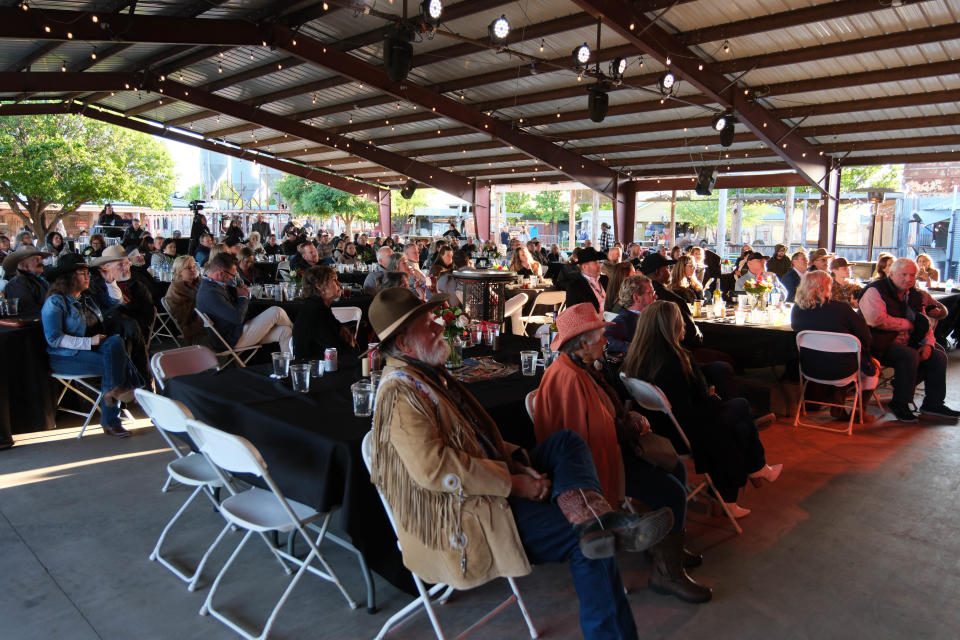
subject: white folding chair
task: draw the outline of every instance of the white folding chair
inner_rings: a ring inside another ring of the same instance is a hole
[[[51,377],[64,386],[57,400],[57,410],[84,417],[85,420],[77,436],[78,440],[82,437],[94,414],[98,409],[102,410],[100,406],[103,399],[103,394],[98,387],[94,386],[90,381],[99,379],[100,375],[51,373]],[[61,406],[62,400],[68,391],[72,391],[76,395],[90,403],[90,410],[86,412]],[[132,414],[124,407],[123,412],[129,420],[134,421]]]
[[[543,291],[536,296],[531,310],[535,312],[538,307],[543,306],[550,306],[554,307],[556,313],[563,309],[566,299],[566,291]],[[551,321],[549,316],[532,314],[527,316],[521,316],[522,326],[522,334],[526,334],[528,325],[531,324],[545,324]]]
[[[169,433],[186,433],[186,420],[193,418],[188,409],[176,401],[138,388],[135,393],[138,402],[177,457],[167,465],[168,476],[163,492],[172,480],[194,489],[190,495],[164,527],[149,557],[150,561],[157,561],[186,583],[189,591],[194,591],[198,580],[209,557],[231,527],[227,523],[202,556],[194,572],[190,576],[161,554],[161,546],[173,526],[199,494],[204,493],[218,511],[219,507],[212,492],[224,486],[222,478],[203,455],[193,452],[184,453],[171,437]]]
[[[428,590],[419,576],[411,570],[411,574],[420,595],[388,619],[376,636],[376,640],[382,640],[391,629],[403,623],[421,607],[426,611],[438,640],[446,639],[433,607],[433,598],[440,594],[436,601],[444,605],[455,589],[444,583],[436,584]],[[531,638],[535,640],[539,636],[514,579],[508,576],[507,580],[512,591],[512,595],[456,637],[459,639],[464,637],[485,623],[514,602],[517,603],[528,629]],[[362,455],[368,471],[372,471],[373,430],[365,435],[362,444]],[[378,494],[395,533],[397,528],[391,509],[378,487]]]
[[[799,354],[800,392],[794,423],[795,427],[799,426],[837,433],[845,433],[852,436],[853,422],[860,408],[860,424],[863,424],[860,385],[860,369],[861,347],[859,339],[852,334],[820,331],[802,331],[796,335],[796,340]],[[826,379],[810,377],[804,373],[803,365],[806,358],[814,357],[810,351],[834,354],[856,354],[856,367],[851,371],[840,372],[846,374],[840,378]],[[845,428],[840,428],[800,422],[801,413],[806,416],[805,402],[824,406],[851,408],[850,420]],[[840,404],[836,403],[804,399],[807,382],[812,382],[842,389],[852,384],[854,388],[854,396],[852,408],[844,402]]]
[[[650,411],[656,411],[664,413],[670,420],[684,444],[688,453],[678,455],[682,461],[692,460],[692,449],[688,438],[673,414],[671,404],[660,388],[648,382],[630,377],[621,372],[620,377],[628,391],[639,406]],[[709,474],[705,473],[701,482],[696,485],[688,479],[687,488],[687,501],[691,500],[702,491],[707,498],[718,503],[738,534],[742,534],[742,529],[728,508],[716,488]]]
[[[537,390],[535,389],[528,393],[525,397],[525,408],[532,423],[534,420],[536,401]]]
[[[180,344],[174,329],[171,325],[175,326],[172,317],[169,313],[164,299],[161,297],[161,304],[164,310],[156,312],[150,335],[151,345],[155,338],[170,338],[179,348]]]
[[[160,389],[164,389],[167,379],[181,375],[197,373],[218,368],[218,362],[216,354],[207,347],[200,345],[193,345],[154,353],[150,362],[151,371]]]
[[[225,367],[229,365],[231,361],[235,361],[240,367],[244,367],[262,346],[260,344],[239,348],[231,347],[229,344],[216,329],[210,317],[199,309],[195,309],[195,311],[201,319],[204,325],[219,341],[224,346],[225,350],[215,354],[217,358],[229,356],[223,366]],[[245,358],[241,358],[240,353],[249,353]]]
[[[268,636],[279,612],[293,589],[306,571],[335,584],[352,609],[358,606],[347,592],[340,580],[319,550],[329,525],[330,513],[321,513],[304,504],[287,499],[271,477],[264,462],[256,448],[244,438],[227,433],[195,420],[188,420],[186,426],[191,439],[212,464],[222,479],[231,496],[221,501],[220,512],[228,523],[246,530],[245,535],[216,577],[200,611],[201,616],[210,614],[248,640],[262,640]],[[263,534],[272,531],[286,533],[290,535],[300,534],[310,547],[310,551],[303,560],[278,548],[270,547],[275,557],[299,567],[271,612],[258,636],[252,635],[237,622],[214,608],[213,599],[225,575],[253,533]],[[229,482],[226,473],[246,473],[260,477],[270,489],[251,488],[238,493]],[[319,534],[315,541],[307,533],[304,525],[320,520]],[[311,565],[315,558],[322,564],[323,570]]]
[[[183,332],[181,327],[177,324],[176,320],[171,312],[167,301],[165,297],[160,299],[161,306],[163,307],[167,322],[169,322],[169,326],[177,332],[181,339],[183,336]],[[179,347],[179,342],[175,334],[173,338]],[[171,333],[173,333],[172,329]]]
[[[505,302],[503,316],[504,320],[510,317],[511,325],[511,332],[515,335],[523,335],[523,323],[521,318],[523,307],[529,300],[529,296],[525,293],[519,293]]]
[[[616,319],[618,315],[617,313],[610,311],[603,311],[603,320],[609,322],[610,322]]]
[[[362,316],[362,312],[360,308],[355,306],[341,306],[337,307],[332,307],[331,310],[334,316],[339,322],[344,323],[355,322],[354,334],[354,338],[356,338],[357,333]]]

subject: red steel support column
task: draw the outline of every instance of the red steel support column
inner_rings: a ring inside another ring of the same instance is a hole
[[[480,240],[486,240],[490,239],[491,199],[491,189],[489,185],[482,186],[475,183],[473,208],[474,220],[477,236]]]
[[[614,215],[614,237],[617,241],[630,242],[634,241],[636,210],[636,191],[631,180],[617,179],[613,201]]]

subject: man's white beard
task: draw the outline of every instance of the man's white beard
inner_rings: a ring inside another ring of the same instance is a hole
[[[415,341],[411,346],[414,353],[414,358],[428,365],[436,367],[443,366],[449,356],[450,346],[446,341],[441,339],[434,343],[432,337],[427,337],[422,344],[420,340]]]

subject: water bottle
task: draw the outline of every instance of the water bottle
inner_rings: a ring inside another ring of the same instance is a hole
[[[165,260],[162,266],[161,271],[161,281],[166,282],[170,281],[170,267],[169,263]]]

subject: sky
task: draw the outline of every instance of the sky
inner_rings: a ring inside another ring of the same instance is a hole
[[[185,191],[191,186],[200,182],[200,150],[195,147],[167,139],[162,139],[174,161],[177,177],[176,190],[181,193]]]

